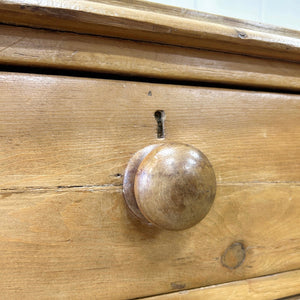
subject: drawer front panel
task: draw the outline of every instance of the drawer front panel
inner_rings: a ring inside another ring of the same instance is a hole
[[[1,165],[0,180],[0,238],[1,292],[6,296],[46,298],[50,296],[78,298],[86,297],[113,298],[133,298],[242,279],[300,268],[299,248],[300,244],[299,222],[300,204],[300,163],[299,147],[300,143],[299,104],[300,96],[294,95],[199,87],[191,87],[81,78],[1,73],[0,78],[1,93],[0,120]],[[217,195],[213,207],[205,219],[193,228],[178,233],[146,227],[128,215],[122,195],[122,178],[127,162],[136,151],[148,145],[162,142],[157,136],[157,124],[153,114],[158,110],[165,110],[165,141],[175,141],[191,144],[203,151],[212,163],[217,177]]]

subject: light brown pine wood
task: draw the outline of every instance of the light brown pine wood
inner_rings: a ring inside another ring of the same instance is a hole
[[[184,13],[174,12],[173,8],[170,13],[166,13],[167,8],[160,8],[156,11],[155,7],[146,3],[142,5],[140,1],[128,6],[120,5],[116,1],[111,4],[106,1],[93,1],[73,0],[65,1],[57,0],[53,1],[45,0],[0,0],[0,9],[3,23],[31,26],[41,28],[48,28],[60,30],[133,39],[136,40],[147,41],[205,49],[267,57],[278,58],[285,60],[299,61],[299,52],[300,46],[299,35],[296,31],[280,29],[276,30],[275,27],[248,25],[241,22],[222,18],[214,22],[214,17],[208,17],[184,10]]]
[[[288,297],[287,299],[299,299],[300,296],[294,298],[289,296],[300,293],[300,271],[296,270],[259,278],[256,278],[208,287],[193,290],[185,291],[147,298],[150,300],[163,300],[167,299],[178,300],[187,300],[208,299],[212,300],[227,299],[233,300],[246,299],[257,299],[272,300],[284,297]]]
[[[86,71],[114,74],[179,80],[228,84],[244,86],[264,87],[273,89],[300,90],[300,69],[298,64],[272,60],[265,60],[236,55],[207,51],[171,46],[156,45],[152,43],[140,43],[124,40],[99,37],[86,36],[75,34],[54,32],[9,26],[0,26],[0,63],[5,65],[45,67]]]
[[[166,115],[165,130],[167,142],[174,141],[190,144],[201,150],[211,162],[214,168],[218,183],[275,182],[289,183],[300,181],[299,145],[300,141],[299,118],[300,96],[296,95],[211,88],[192,87],[70,77],[1,73],[0,84],[1,145],[0,154],[2,170],[0,174],[0,187],[52,186],[65,185],[108,184],[121,183],[121,179],[112,175],[122,174],[131,156],[138,150],[148,145],[159,142],[156,131],[157,125],[154,115],[156,110],[164,110]]]
[[[88,5],[90,4],[86,1],[109,5],[112,9],[114,6],[132,9],[138,11],[143,11],[168,15],[184,18],[192,19],[205,22],[214,23],[222,25],[233,26],[239,28],[243,27],[244,28],[273,34],[277,34],[285,36],[294,37],[299,37],[299,32],[295,30],[291,29],[283,28],[276,26],[268,24],[263,24],[248,20],[244,20],[217,15],[190,9],[157,3],[149,1],[141,0],[84,0],[78,2],[80,3]],[[19,3],[15,1],[5,1],[5,6],[8,4],[12,6],[15,4]],[[44,1],[40,1],[37,6],[42,7]],[[19,2],[20,5],[25,4],[25,2]],[[57,1],[56,4],[60,4]],[[72,3],[76,3],[75,1]]]
[[[169,293],[152,299],[245,298],[273,299],[299,294],[300,242],[300,155],[300,96],[289,94],[94,79],[7,73],[0,73],[0,288],[3,299],[126,299]],[[87,71],[132,76],[216,83],[292,91],[300,91],[299,32],[221,17],[183,9],[178,9],[141,1],[73,0],[68,1],[0,0],[1,23],[0,32],[0,63],[10,66],[28,66]],[[138,150],[148,145],[162,142],[178,142],[190,144],[202,150],[213,165],[217,180],[217,194],[214,204],[206,217],[196,226],[180,232],[171,232],[141,224],[128,211],[122,195],[122,185],[125,168],[131,156]],[[156,111],[163,112],[166,117],[164,132],[165,139],[158,139]]]
[[[0,269],[0,290],[3,298],[43,299],[53,297],[78,299],[83,298],[122,299],[147,296],[276,273],[300,268],[299,192],[299,105],[300,97],[296,95],[130,82],[56,76],[0,73],[0,157],[1,161],[0,184]],[[169,232],[143,226],[128,214],[122,195],[122,177],[129,158],[138,150],[147,145],[166,141],[177,141],[193,145],[203,151],[213,165],[217,179],[217,195],[213,206],[206,218],[193,228],[180,232]],[[155,110],[165,110],[165,140],[157,140]]]
[[[179,232],[163,231],[143,226],[127,213],[120,186],[65,187],[48,189],[44,188],[34,188],[25,191],[1,190],[0,203],[0,265],[1,269],[0,276],[1,297],[5,299],[44,299],[48,298],[87,299],[95,298],[106,299],[127,299],[171,292],[182,289],[188,289],[296,269],[300,267],[299,251],[300,239],[299,233],[300,193],[299,186],[272,184],[245,184],[243,185],[219,185],[214,205],[205,219],[191,229]],[[225,256],[234,256],[232,244],[242,245],[245,258],[230,266]]]
[[[152,2],[147,0],[88,0],[91,1],[96,2],[104,4],[115,5],[129,8],[139,10],[148,11],[175,16],[183,18],[186,18],[223,25],[230,26],[238,28],[244,28],[249,29],[255,31],[259,31],[274,34],[299,38],[299,31],[291,29],[279,27],[274,25],[268,24],[258,23],[254,21],[232,18],[224,16],[212,14],[205,12],[170,5],[166,5],[159,3]]]

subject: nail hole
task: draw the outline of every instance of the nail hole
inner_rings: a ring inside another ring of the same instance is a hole
[[[164,126],[165,116],[165,112],[162,110],[157,110],[156,112],[155,110],[154,116],[156,120],[157,124],[157,138],[161,139],[164,138],[165,138],[165,130]]]

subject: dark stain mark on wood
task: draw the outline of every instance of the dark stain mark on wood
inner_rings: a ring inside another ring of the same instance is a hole
[[[176,282],[172,282],[171,285],[171,289],[174,290],[184,289],[186,286],[186,284]]]
[[[152,91],[149,91],[148,94],[148,96],[152,96]]]
[[[221,257],[221,262],[223,266],[227,268],[232,270],[237,268],[244,262],[246,255],[246,253],[244,245],[242,242],[235,242],[229,246],[224,252]]]

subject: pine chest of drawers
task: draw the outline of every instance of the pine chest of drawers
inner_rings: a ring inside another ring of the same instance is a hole
[[[250,23],[138,1],[15,1],[1,0],[0,5],[1,18],[0,35],[0,88],[0,156],[1,160],[0,185],[0,275],[1,299],[128,299],[151,296],[156,299],[275,299],[300,294],[300,105],[300,34],[294,31],[260,26]],[[125,169],[132,156],[139,150],[149,145],[175,143],[189,144],[204,152],[215,172],[217,191],[213,205],[202,221],[186,230],[172,231],[144,224],[132,216],[126,205],[122,192]]]

